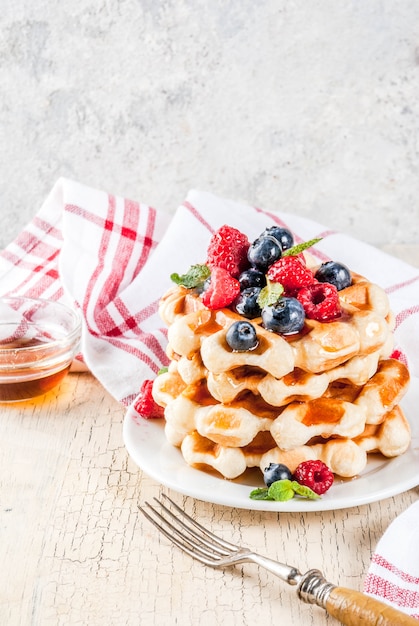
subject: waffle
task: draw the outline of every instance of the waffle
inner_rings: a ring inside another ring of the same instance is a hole
[[[262,471],[271,461],[284,463],[293,471],[301,461],[312,459],[322,460],[334,473],[347,478],[355,476],[365,469],[369,453],[379,453],[387,457],[401,455],[410,445],[410,427],[398,405],[409,384],[408,370],[402,363],[392,358],[394,320],[385,291],[355,274],[351,285],[338,293],[343,315],[335,321],[324,323],[307,319],[303,331],[288,338],[262,328],[261,319],[251,320],[257,329],[258,345],[254,350],[241,352],[230,350],[225,335],[232,323],[244,319],[231,309],[209,310],[203,306],[198,294],[182,287],[172,288],[160,301],[160,315],[168,327],[168,355],[171,361],[168,371],[156,378],[153,388],[154,399],[165,411],[165,432],[169,443],[180,448],[186,463],[205,470],[215,471],[229,479],[238,478],[248,467],[259,467]]]

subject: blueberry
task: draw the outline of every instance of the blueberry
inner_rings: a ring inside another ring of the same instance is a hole
[[[269,235],[274,237],[280,244],[283,251],[290,248],[294,245],[294,239],[292,233],[287,229],[282,227],[276,226],[267,227],[261,236]]]
[[[248,351],[254,349],[258,344],[258,340],[255,327],[250,322],[244,321],[239,321],[232,324],[228,329],[226,335],[226,340],[231,349],[235,351]]]
[[[248,259],[251,265],[266,274],[267,269],[277,260],[281,257],[282,253],[281,245],[279,243],[275,238],[269,235],[264,235],[255,240],[250,246],[248,250]]]
[[[292,480],[292,474],[289,468],[285,464],[270,463],[268,467],[264,469],[263,473],[264,481],[267,487],[270,487],[271,484],[279,480]]]
[[[315,273],[315,278],[320,282],[329,283],[335,286],[339,291],[351,285],[352,281],[350,270],[343,264],[332,261],[329,261],[322,264]]]
[[[262,272],[254,267],[246,270],[241,273],[238,278],[240,285],[242,290],[252,287],[258,287],[263,288],[266,284],[266,275]]]
[[[243,290],[238,296],[234,302],[233,306],[237,313],[238,313],[249,319],[253,319],[261,316],[261,308],[258,303],[257,299],[260,293],[261,289],[260,287],[251,287]]]
[[[274,305],[266,306],[262,309],[262,318],[263,326],[268,330],[282,334],[292,334],[300,332],[304,326],[305,314],[303,306],[296,298],[288,297],[281,297]]]

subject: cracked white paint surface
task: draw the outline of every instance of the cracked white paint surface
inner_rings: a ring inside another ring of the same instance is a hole
[[[60,175],[173,212],[190,188],[198,188],[267,208],[298,212],[376,245],[414,243],[419,241],[419,37],[419,3],[414,0],[396,2],[324,1],[233,0],[229,2],[198,0],[87,0],[81,3],[25,0],[3,3],[0,15],[0,195],[2,218],[0,245],[5,245],[34,214]]]
[[[252,563],[222,571],[205,567],[170,545],[138,511],[138,505],[167,490],[142,473],[130,460],[122,442],[122,425],[124,411],[89,374],[69,374],[60,386],[41,399],[2,407],[0,459],[0,623],[9,626],[210,626],[253,626],[257,624],[280,624],[304,626],[331,626],[338,622],[327,618],[322,610],[298,601],[294,589]],[[194,500],[172,492],[171,497],[205,525],[228,540],[250,546],[260,553],[296,566],[302,571],[319,567],[332,582],[360,590],[376,544],[391,521],[418,498],[419,487],[398,496],[366,506],[334,511],[283,514],[233,509]]]

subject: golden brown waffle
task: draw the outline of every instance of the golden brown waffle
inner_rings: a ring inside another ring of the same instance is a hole
[[[353,477],[365,468],[368,452],[378,452],[390,457],[403,453],[410,444],[410,428],[398,405],[410,382],[407,368],[400,362],[389,358],[393,345],[394,319],[384,290],[355,275],[353,284],[338,293],[343,314],[337,321],[322,323],[308,319],[301,334],[286,338],[262,328],[261,320],[251,320],[257,329],[258,345],[253,351],[235,352],[227,344],[226,333],[231,323],[244,318],[229,309],[210,311],[203,306],[198,295],[182,287],[174,287],[161,300],[160,313],[168,328],[168,354],[171,360],[168,372],[157,377],[153,387],[153,395],[157,403],[165,408],[165,431],[169,442],[180,448],[187,463],[200,468],[215,470],[227,478],[237,478],[249,467],[266,467],[271,461],[284,463],[293,471],[301,461],[320,458],[334,472],[344,477]]]

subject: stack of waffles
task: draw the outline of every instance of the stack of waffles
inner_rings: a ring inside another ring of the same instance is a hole
[[[366,466],[369,454],[376,452],[390,458],[402,454],[410,445],[410,429],[399,403],[408,388],[409,374],[404,364],[392,357],[394,320],[385,291],[360,276],[352,274],[352,284],[338,292],[342,315],[334,321],[324,322],[307,319],[303,332],[286,337],[266,330],[259,319],[251,320],[257,330],[258,344],[254,350],[241,352],[231,350],[225,338],[230,325],[244,318],[229,308],[211,310],[205,307],[198,293],[180,286],[173,287],[160,301],[160,315],[168,327],[169,369],[154,380],[153,395],[156,402],[164,408],[166,438],[180,449],[187,464],[208,471],[215,471],[229,479],[237,478],[250,467],[260,467],[261,471],[271,463],[284,463],[293,471],[300,462],[320,459],[337,475],[348,478],[358,475]]]

